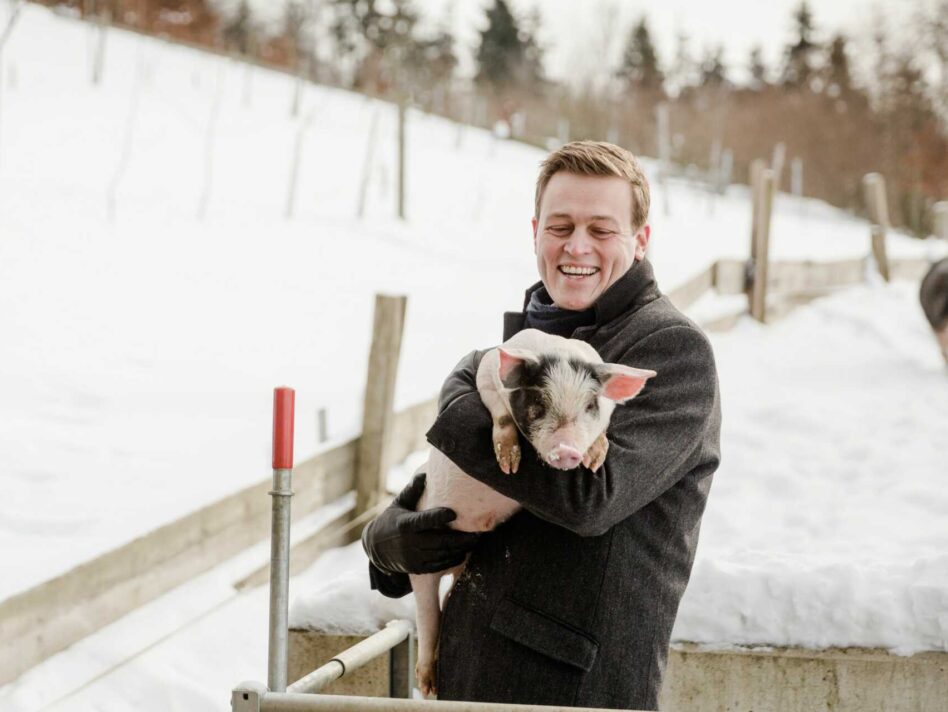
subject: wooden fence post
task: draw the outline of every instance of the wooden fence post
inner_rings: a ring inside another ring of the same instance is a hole
[[[317,435],[318,443],[321,444],[325,443],[329,438],[328,434],[327,413],[327,409],[324,407],[320,407],[317,412]]]
[[[363,513],[375,505],[385,495],[387,471],[390,465],[388,452],[393,420],[393,404],[397,371],[407,300],[406,296],[389,296],[378,294],[375,300],[373,335],[367,372],[362,431],[359,442],[356,473],[356,515]]]
[[[671,169],[671,150],[670,117],[669,107],[667,103],[663,102],[657,105],[655,109],[656,115],[658,152],[659,156],[659,179],[663,201],[663,210],[666,217],[671,214],[670,198],[668,187],[668,175]]]
[[[399,97],[397,113],[397,143],[398,147],[397,158],[397,213],[399,219],[405,220],[406,178],[406,124],[407,98],[403,96]]]
[[[569,118],[560,117],[557,126],[557,139],[560,145],[564,145],[569,143],[571,130]]]
[[[795,196],[802,197],[803,193],[803,162],[802,158],[796,157],[791,160],[791,191]]]
[[[750,242],[750,254],[745,277],[745,290],[750,298],[753,279],[753,271],[756,260],[759,201],[758,197],[760,178],[765,166],[763,159],[755,159],[750,163],[749,190],[752,207],[752,212]]]
[[[863,184],[866,203],[871,223],[871,250],[880,274],[886,282],[890,280],[890,271],[886,248],[886,235],[889,225],[889,220],[884,177],[878,173],[868,173],[863,180]]]
[[[380,111],[377,106],[373,112],[368,137],[368,142],[364,159],[359,191],[357,211],[357,217],[361,219],[365,216],[369,185],[371,181],[371,175],[374,162],[375,147],[377,142],[377,137]]]
[[[778,191],[782,181],[782,177],[786,154],[786,145],[782,142],[778,142],[774,148],[772,159],[771,168],[774,174],[775,185]]]
[[[948,240],[948,201],[938,201],[933,207],[934,224],[933,229],[934,236],[944,240]]]
[[[776,186],[775,173],[770,169],[764,169],[760,173],[753,199],[757,202],[754,235],[755,241],[752,282],[750,296],[750,309],[752,317],[762,323],[766,321],[766,298],[768,274],[769,248],[771,217]]]

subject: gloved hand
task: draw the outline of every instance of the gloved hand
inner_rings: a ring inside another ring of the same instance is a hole
[[[362,544],[371,562],[382,571],[393,573],[409,573],[413,574],[432,573],[447,569],[462,562],[467,552],[475,546],[479,535],[449,529],[446,525],[456,518],[456,513],[449,508],[441,507],[419,512],[414,511],[425,487],[425,472],[415,474],[411,483],[398,494],[392,504],[366,526],[362,536]]]

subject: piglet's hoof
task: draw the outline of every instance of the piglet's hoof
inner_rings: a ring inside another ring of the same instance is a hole
[[[520,465],[521,453],[517,432],[514,426],[510,425],[505,427],[494,427],[493,436],[495,454],[501,470],[506,474],[516,473]]]
[[[589,470],[594,471],[598,470],[602,465],[606,458],[608,450],[608,441],[604,433],[596,439],[587,451],[583,458],[583,463]]]

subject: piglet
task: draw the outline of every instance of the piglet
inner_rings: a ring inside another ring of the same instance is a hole
[[[921,282],[919,298],[923,311],[934,332],[946,364],[948,364],[948,258],[944,258],[933,264]]]
[[[554,469],[570,470],[582,465],[594,472],[605,460],[608,448],[605,432],[615,407],[635,397],[655,372],[604,362],[589,344],[528,328],[483,356],[476,376],[477,389],[492,418],[494,451],[501,470],[507,474],[516,473],[521,459],[519,433],[526,438],[544,462]],[[458,514],[451,526],[459,531],[482,532],[491,530],[521,509],[518,503],[464,473],[442,452],[432,448],[427,464],[426,489],[418,505],[418,511],[435,507],[450,507]],[[416,674],[423,695],[436,694],[436,666],[440,619],[439,583],[443,575],[451,573],[456,581],[466,563],[435,574],[410,576],[415,595],[419,647]]]

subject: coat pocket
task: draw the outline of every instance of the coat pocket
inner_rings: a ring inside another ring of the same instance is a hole
[[[552,659],[586,671],[592,668],[599,649],[599,643],[586,634],[552,617],[509,598],[503,598],[498,606],[491,620],[490,627],[493,631],[515,642]]]

